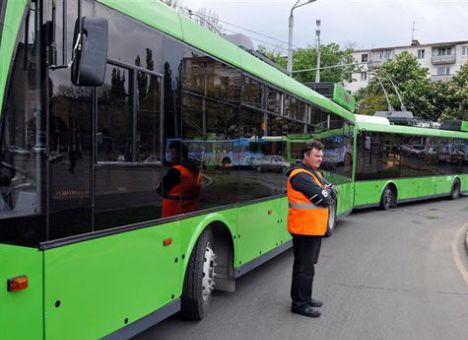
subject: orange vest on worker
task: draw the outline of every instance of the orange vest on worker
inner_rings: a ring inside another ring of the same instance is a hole
[[[288,178],[287,187],[287,194],[289,203],[288,216],[288,229],[289,233],[297,235],[324,236],[327,230],[329,213],[329,209],[317,206],[312,203],[309,198],[301,192],[296,190],[292,187],[291,180],[292,177],[299,173],[304,172],[310,175],[320,187],[325,188],[325,187],[316,176],[322,177],[317,171],[317,176],[305,169],[300,168],[292,171],[291,172]]]
[[[199,172],[195,173],[182,165],[173,166],[180,172],[180,183],[172,188],[163,198],[162,214],[164,218],[184,213],[192,212],[198,210],[199,195],[201,188],[201,175]]]

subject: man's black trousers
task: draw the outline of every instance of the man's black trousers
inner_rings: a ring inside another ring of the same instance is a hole
[[[304,307],[310,303],[312,296],[312,289],[314,274],[314,264],[316,264],[319,257],[322,236],[292,235],[293,239],[294,260],[292,280],[291,293],[292,302],[294,307]]]

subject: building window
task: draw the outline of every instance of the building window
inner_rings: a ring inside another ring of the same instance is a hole
[[[437,75],[440,76],[445,76],[450,75],[450,67],[440,67],[438,68],[437,69]]]
[[[361,57],[361,62],[368,62],[368,54],[362,54]]]
[[[451,55],[452,49],[453,48],[449,47],[447,48],[437,48],[434,55],[439,56]]]
[[[391,50],[381,50],[379,53],[379,59],[390,59],[391,54]]]
[[[468,45],[464,46],[462,46],[462,55],[464,56],[468,56]]]
[[[361,72],[360,77],[362,82],[363,81],[367,81],[367,72]]]
[[[424,59],[425,57],[425,49],[419,49],[418,52],[418,59]]]

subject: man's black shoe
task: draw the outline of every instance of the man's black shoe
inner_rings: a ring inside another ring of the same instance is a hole
[[[314,307],[318,308],[316,307],[321,307],[323,304],[323,302],[317,299],[312,298],[310,302],[309,303],[310,306]]]
[[[306,305],[305,307],[292,307],[291,310],[294,313],[303,315],[309,317],[320,317],[321,313],[310,305]]]

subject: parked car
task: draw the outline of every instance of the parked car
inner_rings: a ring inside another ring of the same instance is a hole
[[[260,171],[280,172],[284,172],[292,165],[281,156],[275,155],[266,155],[262,157],[257,159],[252,162],[252,167]]]

